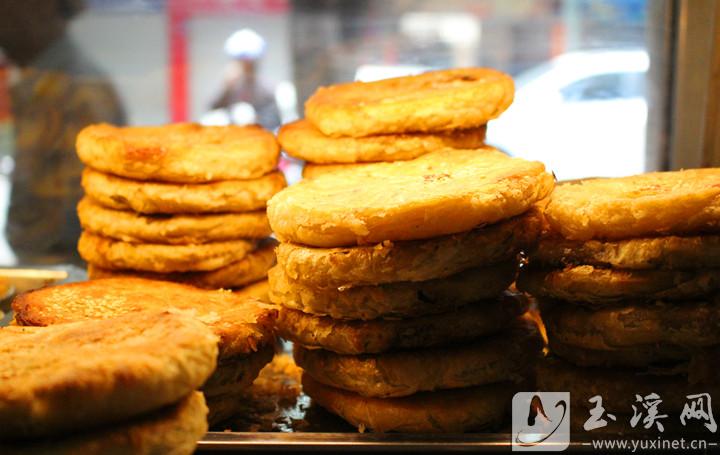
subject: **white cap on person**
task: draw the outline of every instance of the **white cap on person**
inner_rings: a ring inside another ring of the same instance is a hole
[[[265,40],[256,32],[247,28],[236,31],[225,41],[224,48],[226,54],[234,59],[247,60],[255,60],[263,55],[266,45]]]

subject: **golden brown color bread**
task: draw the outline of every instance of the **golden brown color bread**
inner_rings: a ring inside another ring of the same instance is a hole
[[[406,160],[412,159],[430,152],[445,148],[472,149],[480,147],[484,144],[486,127],[482,126],[478,128],[438,133],[402,134],[387,134],[357,138],[349,137],[328,137],[318,130],[307,120],[299,120],[285,125],[279,130],[278,139],[283,149],[290,155],[299,159],[318,164],[349,163]]]
[[[266,279],[248,285],[240,289],[233,291],[237,296],[245,298],[254,298],[264,302],[271,303],[268,295],[269,291],[269,287],[268,280]]]
[[[143,214],[233,213],[253,211],[265,208],[267,201],[276,193],[286,186],[285,176],[279,171],[271,172],[257,179],[243,180],[232,180],[204,183],[184,184],[150,181],[138,181],[99,172],[89,168],[85,168],[82,175],[82,185],[86,194],[103,206],[118,210],[131,210]]]
[[[305,163],[302,172],[302,178],[306,180],[317,178],[317,177],[331,173],[335,173],[339,171],[350,170],[355,169],[374,164],[374,163],[339,164],[321,164]]]
[[[514,94],[514,85],[510,76],[496,70],[483,68],[460,68],[428,72],[420,75],[387,79],[368,83],[354,82],[318,88],[305,104],[305,114],[307,119],[326,135],[355,137],[391,133],[443,131],[478,127],[499,116],[512,102]]]
[[[523,213],[548,194],[554,186],[554,180],[541,163],[512,158],[490,147],[472,150],[447,150],[429,153],[415,160],[367,165],[356,171],[344,171],[339,175],[329,175],[301,182],[278,193],[268,203],[268,216],[273,230],[280,240],[321,247],[345,246],[377,243],[388,240],[411,240],[428,238],[467,231],[485,224],[491,224]]]
[[[572,345],[562,342],[552,333],[548,333],[549,348],[553,355],[568,361],[575,365],[593,367],[646,367],[658,365],[666,366],[671,365],[678,368],[696,355],[696,349],[682,346],[664,343],[642,344],[630,346],[607,346],[603,349],[591,349]],[[561,333],[559,338],[563,338]]]
[[[342,355],[319,349],[308,349],[295,345],[294,356],[296,363],[315,380],[329,386],[351,391],[363,396],[384,398],[408,396],[418,392],[467,387],[505,381],[520,383],[526,380],[542,350],[542,340],[537,330],[528,326],[519,326],[509,331],[458,346],[397,351],[371,355]]]
[[[278,265],[274,267],[268,272],[269,290],[269,297],[272,302],[290,308],[317,315],[326,315],[338,319],[359,319],[366,320],[381,317],[413,317],[429,314],[436,314],[485,299],[495,299],[515,278],[516,263],[510,262],[488,267],[470,269],[448,277],[421,282],[408,282],[390,283],[374,286],[363,286],[344,288],[315,288],[298,281],[288,279]]]
[[[127,242],[169,244],[199,244],[238,239],[261,239],[269,236],[272,232],[264,210],[242,213],[161,216],[143,215],[128,211],[123,211],[105,208],[85,196],[78,205],[77,210],[82,228],[97,235]]]
[[[205,126],[186,123],[148,127],[118,127],[106,124],[97,124],[86,127],[77,136],[76,147],[79,158],[85,165],[100,171],[124,177],[141,180],[152,180],[183,183],[196,183],[226,180],[259,178],[274,169],[278,162],[279,147],[273,134],[257,126]]]
[[[219,338],[220,357],[228,357],[256,352],[261,346],[273,345],[273,328],[277,312],[272,306],[238,296],[232,292],[204,290],[181,284],[137,278],[110,278],[48,287],[22,294],[15,298],[12,305],[18,323],[24,325],[43,326],[97,318],[104,319],[148,309],[157,310],[179,309],[184,310],[209,326]]]
[[[694,169],[671,172],[658,172],[628,177],[608,179],[591,179],[560,184],[553,193],[546,210],[546,216],[551,227],[568,239],[578,240],[601,239],[622,239],[636,237],[673,234],[691,234],[701,232],[718,232],[720,228],[720,168]]]
[[[194,453],[197,441],[204,436],[208,429],[207,418],[208,410],[202,392],[193,392],[178,403],[160,410],[108,428],[42,441],[35,441],[31,443],[0,444],[0,452],[7,454],[19,454],[70,455],[74,454],[95,455],[117,454],[140,455],[160,454],[187,455]]]
[[[651,374],[647,370],[594,368],[577,367],[556,358],[549,358],[538,364],[537,386],[539,390],[561,390],[570,392],[571,406],[587,410],[595,405],[587,400],[596,395],[601,395],[607,412],[632,414],[632,406],[636,395],[645,396],[651,393],[657,393],[662,398],[661,410],[666,413],[680,413],[688,400],[685,396],[697,393],[710,393],[713,397],[719,392],[717,384],[690,384],[686,375]]]
[[[591,240],[587,241],[576,241],[564,239],[556,235],[542,237],[537,247],[530,255],[533,263],[559,267],[572,264],[582,264],[623,269],[681,269],[720,268],[720,236],[716,235],[647,237],[612,241]]]
[[[207,289],[225,289],[238,288],[265,279],[269,269],[275,265],[275,254],[274,250],[277,243],[274,239],[269,238],[262,241],[257,249],[249,253],[242,259],[221,268],[207,272],[164,273],[143,272],[128,270],[113,270],[96,266],[92,263],[88,264],[88,279],[95,279],[133,276],[143,278],[179,282]]]
[[[507,412],[508,404],[519,387],[511,383],[500,383],[468,388],[421,393],[408,397],[379,399],[363,397],[357,394],[321,384],[305,373],[302,380],[304,390],[312,399],[316,403],[361,429],[371,429],[378,432],[427,433],[455,433],[496,429],[501,424]]]
[[[706,269],[693,271],[661,270],[626,270],[599,268],[587,265],[569,266],[563,269],[553,269],[547,270],[532,268],[520,274],[517,284],[518,288],[536,296],[549,297],[569,301],[575,301],[593,304],[601,304],[633,300],[652,300],[656,299],[683,300],[703,297],[720,289],[720,269]]]
[[[166,312],[138,312],[104,320],[96,320],[45,327],[7,327],[0,330],[0,350],[3,360],[0,364],[0,438],[32,438],[41,436],[60,435],[79,428],[86,430],[122,421],[179,401],[201,386],[215,369],[218,339],[205,324],[188,315]]]
[[[541,223],[537,214],[532,210],[520,216],[488,226],[460,233],[423,240],[394,242],[388,241],[374,245],[336,248],[313,248],[291,243],[281,243],[277,249],[278,264],[289,278],[318,287],[338,287],[367,285],[405,281],[422,281],[449,276],[469,268],[485,266],[514,259],[521,250],[533,244],[539,235]]]
[[[527,301],[522,295],[507,293],[498,299],[475,303],[444,313],[405,319],[378,319],[370,321],[346,321],[307,314],[297,310],[280,308],[277,323],[278,335],[306,347],[321,348],[341,354],[353,354],[378,353],[392,350],[450,345],[467,341],[501,331],[511,326],[513,321],[527,310]]]
[[[541,309],[547,332],[560,342],[589,349],[610,350],[617,348],[654,344],[668,344],[698,348],[720,344],[720,305],[715,296],[706,300],[668,303],[660,301],[643,304],[626,304],[604,308],[591,309],[575,304],[543,300]]]
[[[86,231],[81,234],[78,245],[80,256],[87,262],[106,269],[116,269],[120,270],[129,269],[148,272],[168,273],[173,272],[208,271],[216,270],[243,259],[248,253],[254,250],[256,242],[245,240],[232,240],[195,245],[172,245],[153,243],[138,243],[126,242],[96,235]]]

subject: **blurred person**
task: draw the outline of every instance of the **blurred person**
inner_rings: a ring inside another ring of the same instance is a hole
[[[80,179],[82,167],[75,153],[75,137],[82,128],[91,123],[104,122],[124,124],[124,113],[115,90],[98,68],[82,54],[66,31],[67,23],[84,7],[81,0],[10,0],[0,5],[0,46],[16,70],[15,81],[10,84],[10,108],[14,132],[14,167],[7,226],[7,239],[19,262],[27,264],[81,263],[75,250],[81,228],[74,209],[82,194]]]
[[[252,30],[246,28],[235,32],[226,40],[224,47],[225,53],[233,59],[228,68],[221,95],[211,106],[214,111],[221,110],[227,114],[223,117],[230,123],[240,124],[257,123],[270,130],[276,129],[281,123],[279,110],[273,93],[263,86],[258,79],[258,68],[265,51],[266,43],[262,37]]]

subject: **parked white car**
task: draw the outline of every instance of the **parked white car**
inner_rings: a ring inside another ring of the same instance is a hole
[[[647,104],[645,96],[645,82],[649,61],[647,52],[639,50],[600,50],[567,53],[515,77],[516,94],[514,103],[501,117],[489,123],[487,141],[514,156],[543,161],[560,180],[596,176],[621,176],[644,172],[645,165],[645,144],[647,117]]]

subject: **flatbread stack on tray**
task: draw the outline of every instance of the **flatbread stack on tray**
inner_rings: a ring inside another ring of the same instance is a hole
[[[192,454],[197,442],[207,431],[207,409],[203,394],[197,391],[215,370],[219,340],[206,325],[189,315],[164,311],[142,311],[102,320],[91,320],[45,327],[3,327],[0,331],[0,452],[56,454],[159,453]]]
[[[19,295],[12,304],[15,315],[15,324],[22,326],[49,326],[93,319],[107,319],[144,310],[165,311],[182,311],[197,319],[210,328],[216,338],[217,366],[209,377],[200,384],[209,408],[208,422],[214,425],[230,417],[239,410],[244,409],[246,393],[262,368],[273,359],[274,351],[274,326],[277,312],[274,306],[224,290],[205,290],[182,284],[128,277],[95,280],[49,287]]]
[[[206,127],[194,124],[180,124],[152,127],[116,127],[101,123],[85,128],[77,137],[77,152],[86,167],[81,181],[87,196],[78,204],[78,213],[83,230],[78,247],[80,254],[89,264],[88,271],[91,278],[131,275],[182,282],[205,288],[238,288],[265,278],[268,270],[275,262],[273,251],[275,245],[265,211],[267,199],[286,186],[284,176],[276,169],[279,147],[273,135],[257,126]]]
[[[306,161],[302,176],[308,178],[373,162],[387,162],[413,159],[430,152],[446,148],[475,149],[484,145],[487,122],[497,117],[508,108],[513,99],[514,89],[512,78],[502,72],[485,68],[462,68],[428,72],[420,75],[388,79],[369,83],[355,82],[322,87],[305,104],[306,118],[283,126],[278,133],[278,139],[282,147],[290,156]],[[472,104],[481,99],[483,105]]]
[[[586,180],[559,184],[546,206],[547,231],[529,258],[529,266],[519,274],[518,287],[539,298],[552,358],[544,364],[538,376],[540,390],[569,390],[576,408],[593,408],[590,397],[602,395],[604,408],[625,422],[624,414],[633,414],[632,406],[643,406],[635,401],[654,392],[662,399],[661,414],[681,413],[688,395],[719,392],[714,370],[720,339],[720,169],[697,169],[674,172],[653,173],[623,178]]]
[[[459,432],[491,427],[503,420],[513,393],[526,386],[543,345],[536,326],[522,317],[528,304],[518,294],[507,291],[516,274],[518,252],[535,241],[541,227],[533,204],[549,195],[555,181],[541,163],[511,158],[490,147],[475,149],[442,149],[405,161],[372,164],[303,181],[278,193],[268,202],[268,217],[280,244],[277,249],[278,263],[269,273],[269,298],[280,307],[277,334],[295,343],[295,360],[304,370],[303,389],[316,403],[357,426],[378,431],[427,432]],[[316,105],[308,111],[315,123],[337,134],[380,134],[481,127],[498,109],[495,98],[454,99],[454,84],[438,83],[436,97],[389,100],[387,109],[364,109],[362,93],[346,94],[344,86],[327,102],[351,100],[356,109],[327,110]],[[404,112],[394,123],[386,120],[397,110]],[[387,100],[394,99],[392,90],[383,93]],[[373,92],[368,92],[368,106],[373,105]],[[467,84],[457,79],[456,84],[462,88]]]

